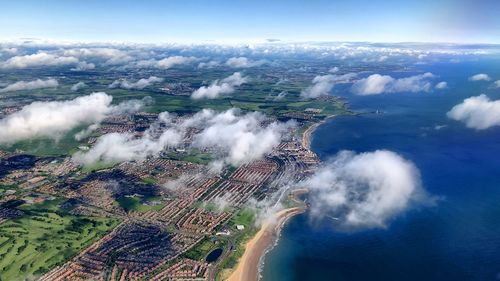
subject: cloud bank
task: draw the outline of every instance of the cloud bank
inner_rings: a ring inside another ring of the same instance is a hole
[[[135,160],[142,160],[149,156],[159,154],[161,151],[170,146],[175,146],[179,144],[181,139],[178,133],[169,131],[164,133],[159,139],[153,139],[149,134],[145,134],[142,138],[135,138],[133,134],[127,133],[113,133],[107,134],[99,138],[98,142],[93,146],[91,150],[86,153],[78,152],[73,156],[73,160],[84,165],[90,165],[98,161],[112,162],[121,162]]]
[[[202,149],[210,149],[219,158],[215,164],[222,165],[229,164],[237,166],[262,157],[276,147],[294,123],[283,123],[273,122],[267,125],[262,125],[267,117],[257,112],[242,114],[238,109],[232,109],[219,113],[212,110],[205,109],[188,118],[175,122],[169,113],[165,112],[160,114],[157,121],[141,136],[137,137],[131,134],[121,134],[115,133],[105,135],[99,138],[97,142],[89,151],[76,153],[73,157],[74,161],[83,165],[90,165],[96,161],[119,162],[135,160],[139,161],[150,157],[154,157],[166,149],[173,148],[183,144],[188,134],[188,130],[194,130],[198,132],[191,136],[192,142],[190,147]]]
[[[236,89],[234,88],[240,86],[248,81],[248,77],[242,76],[240,72],[236,72],[231,75],[221,80],[216,80],[208,86],[203,86],[196,90],[191,94],[191,98],[196,99],[200,99],[204,98],[211,99],[217,98],[222,95],[232,94]]]
[[[19,111],[11,114],[0,120],[0,143],[10,144],[19,141],[39,137],[46,137],[56,139],[60,138],[63,134],[78,126],[87,124],[98,123],[108,116],[114,114],[119,114],[136,110],[141,107],[142,102],[137,100],[131,101],[114,106],[111,105],[112,97],[102,92],[98,92],[85,96],[78,97],[72,100],[62,101],[40,102],[34,102],[24,107]]]
[[[301,92],[301,96],[305,98],[316,98],[325,95],[329,95],[334,86],[338,84],[344,83],[348,83],[358,75],[354,73],[348,73],[346,74],[340,75],[328,74],[330,75],[316,76],[312,81],[312,85],[307,88]]]
[[[125,79],[115,80],[111,85],[110,83],[109,88],[113,88],[134,89],[143,89],[153,84],[162,82],[165,79],[154,76],[150,76],[149,78],[143,78],[137,81],[132,83]]]
[[[428,72],[423,74],[397,79],[387,75],[373,74],[366,78],[361,79],[352,85],[351,90],[354,93],[358,95],[374,95],[386,93],[411,92],[429,92],[432,88],[432,84],[429,80],[435,77],[432,73]]]
[[[215,60],[210,60],[212,61],[205,62],[201,62],[198,64],[198,68],[211,68],[216,67],[220,65],[220,62]]]
[[[63,55],[65,56],[76,57],[80,59],[99,59],[104,60],[104,65],[114,65],[121,64],[129,62],[133,58],[125,51],[114,48],[104,47],[99,47],[97,48],[76,48],[64,50]]]
[[[72,57],[59,56],[51,54],[44,52],[40,52],[35,54],[21,56],[17,56],[10,58],[6,61],[0,63],[0,68],[9,69],[19,69],[35,67],[48,66],[54,66],[75,65],[79,62],[78,58]]]
[[[204,129],[193,138],[193,146],[201,148],[215,148],[222,152],[222,155],[225,155],[223,161],[236,166],[261,158],[279,144],[282,138],[294,124],[290,122],[286,123],[273,122],[268,125],[262,125],[266,118],[263,114],[256,112],[249,113],[242,115],[237,109],[232,109],[216,115],[211,111],[202,112],[204,123]]]
[[[152,67],[162,69],[168,69],[178,65],[182,65],[185,64],[190,63],[197,60],[198,59],[194,57],[176,56],[172,56],[159,60],[154,60],[154,59],[138,61],[136,64],[137,67]]]
[[[227,60],[225,64],[230,67],[237,68],[248,68],[253,67],[260,66],[266,63],[266,61],[264,60],[252,61],[245,57],[232,57]]]
[[[19,81],[8,85],[0,90],[0,93],[15,91],[26,90],[30,90],[46,88],[53,88],[58,86],[59,85],[57,80],[55,79],[50,78],[45,80],[38,79],[31,81]]]
[[[494,126],[500,126],[500,100],[491,101],[486,95],[482,94],[482,95],[471,97],[466,99],[461,103],[453,107],[447,114],[448,117],[454,120],[463,122],[469,128],[480,130],[487,129]]]
[[[299,184],[310,189],[311,216],[316,217],[322,217],[326,215],[330,215],[338,218],[340,222],[349,227],[385,227],[387,222],[416,202],[425,202],[429,199],[422,188],[419,172],[415,165],[393,152],[385,150],[376,150],[378,151],[356,154],[350,151],[342,151],[334,158],[318,169],[315,174]]]

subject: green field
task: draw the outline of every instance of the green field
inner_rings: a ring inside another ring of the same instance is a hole
[[[219,248],[224,247],[225,243],[226,242],[222,239],[216,238],[210,238],[206,237],[201,241],[189,250],[182,255],[183,257],[195,260],[199,260],[200,261],[205,260],[206,256],[213,250]]]
[[[134,197],[121,197],[116,200],[120,206],[121,207],[127,212],[131,211],[146,212],[150,210],[160,210],[164,205],[165,204],[152,205],[144,204],[149,201],[153,201],[159,198],[155,197],[148,197],[144,198]]]
[[[249,208],[245,208],[240,211],[232,218],[231,223],[234,225],[238,224],[243,225],[246,227],[253,227],[255,222],[255,220],[256,210]]]
[[[211,160],[212,162],[213,158],[211,154],[199,151],[198,149],[192,148],[194,149],[190,149],[185,153],[171,152],[167,153],[168,159],[174,160],[185,161],[203,165],[208,164]]]
[[[62,264],[111,230],[120,222],[116,219],[72,216],[56,210],[56,202],[38,204],[21,208],[25,213],[24,217],[9,220],[0,225],[0,280],[22,280],[39,275],[58,265]]]
[[[74,135],[86,126],[79,126],[78,128],[74,129],[67,133],[58,137],[56,140],[44,137],[42,138],[36,138],[29,140],[20,141],[12,145],[0,145],[0,149],[13,152],[19,150],[31,155],[42,156],[61,156],[70,155],[77,151],[78,151],[78,146],[86,143],[82,141],[75,141]]]
[[[245,250],[246,243],[255,235],[258,230],[255,224],[255,219],[256,211],[250,208],[246,208],[239,211],[231,220],[228,224],[234,237],[233,240],[234,246],[233,253],[226,258],[226,259],[222,261],[218,270],[219,274],[223,269],[229,269],[235,267],[239,259],[243,254]],[[241,231],[236,230],[236,225],[239,224],[244,225],[245,229]]]
[[[82,167],[82,171],[84,174],[88,174],[97,171],[111,168],[117,164],[115,163],[110,163],[102,161],[97,161],[91,165]]]

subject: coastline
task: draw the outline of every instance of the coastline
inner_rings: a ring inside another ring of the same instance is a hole
[[[308,150],[310,150],[312,135],[316,129],[330,119],[335,117],[337,115],[332,115],[325,118],[325,119],[319,122],[313,124],[304,131],[302,137],[302,146]]]
[[[273,245],[275,238],[279,233],[284,224],[292,217],[298,214],[305,212],[305,207],[295,207],[291,208],[285,209],[273,215],[267,220],[263,224],[261,228],[251,240],[247,242],[245,251],[237,265],[236,269],[232,272],[227,281],[255,281],[259,279],[259,267],[262,259],[269,247]]]
[[[285,209],[273,215],[265,222],[263,224],[258,232],[247,243],[245,247],[245,252],[234,269],[226,280],[227,281],[258,281],[260,277],[260,273],[263,259],[269,249],[277,242],[278,236],[282,228],[287,221],[294,216],[305,212],[307,207],[304,206]],[[303,132],[302,137],[302,146],[313,153],[310,149],[312,135],[317,128],[336,115],[332,115],[319,122],[314,123]],[[298,194],[307,193],[307,189],[295,190]],[[296,196],[297,194],[293,194],[293,200],[298,203],[300,203]]]

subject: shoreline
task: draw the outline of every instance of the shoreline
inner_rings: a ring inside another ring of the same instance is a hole
[[[289,219],[296,215],[304,213],[308,207],[302,206],[300,207],[294,207],[282,210],[278,213],[274,214],[267,220],[263,224],[260,229],[246,244],[245,251],[234,269],[226,280],[227,281],[259,281],[264,258],[267,253],[277,242],[282,228]],[[313,153],[310,148],[312,135],[317,128],[336,115],[331,115],[319,122],[314,123],[303,132],[301,145],[305,148]],[[295,190],[300,194],[309,192],[307,189]],[[299,203],[294,193],[293,200]]]
[[[311,143],[312,135],[316,129],[330,119],[335,117],[337,115],[332,115],[327,117],[321,121],[313,124],[303,132],[302,141],[302,146],[308,150],[312,150],[310,148]]]
[[[262,226],[261,228],[253,238],[247,242],[245,251],[237,265],[235,270],[234,270],[226,281],[256,281],[259,279],[261,260],[270,247],[273,245],[282,228],[287,221],[294,216],[303,213],[306,209],[303,207],[294,207],[292,208],[284,209],[270,217]]]

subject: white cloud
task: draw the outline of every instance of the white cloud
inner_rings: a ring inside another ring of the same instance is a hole
[[[382,46],[369,43],[332,43],[298,42],[294,43],[278,42],[270,43],[254,42],[250,45],[239,45],[193,44],[158,44],[152,45],[129,43],[92,43],[58,42],[47,40],[25,40],[10,43],[6,42],[1,44],[0,48],[17,48],[17,54],[29,53],[34,49],[43,49],[62,56],[70,56],[95,63],[103,61],[108,65],[127,64],[133,66],[136,60],[148,60],[160,54],[179,54],[186,55],[203,54],[217,56],[225,56],[250,57],[258,57],[263,56],[270,57],[274,55],[293,56],[300,56],[305,55],[317,58],[351,59],[362,60],[368,58],[375,61],[386,56],[399,60],[406,59],[412,60],[426,56],[430,57],[446,55],[457,57],[461,55],[473,55],[496,54],[498,50],[479,46],[473,49],[460,46],[450,47],[424,44],[420,46],[409,44],[386,44]],[[5,57],[11,56],[4,52]]]
[[[491,79],[489,75],[487,74],[481,73],[479,74],[474,75],[470,77],[469,76],[469,81],[490,81]]]
[[[211,147],[219,149],[225,156],[224,161],[236,166],[253,161],[263,156],[268,153],[279,144],[282,138],[294,123],[280,123],[274,122],[264,127],[261,123],[265,120],[265,116],[256,112],[240,115],[238,110],[232,109],[225,112],[215,115],[212,110],[201,113],[207,115],[205,123],[204,130],[198,134],[193,139],[193,146],[202,148]]]
[[[230,94],[235,91],[235,87],[240,86],[248,81],[248,77],[242,76],[240,72],[236,72],[231,75],[221,80],[216,80],[208,86],[203,86],[196,90],[191,94],[191,98],[196,99],[200,99],[204,98],[213,99],[218,97],[221,95]]]
[[[153,60],[155,59],[148,60],[144,60],[140,61],[135,64],[138,67],[152,67],[162,69],[168,69],[177,65],[181,65],[186,64],[193,62],[197,60],[198,59],[194,57],[176,56],[172,56],[159,60]]]
[[[500,80],[496,80],[498,81],[495,81],[493,87],[496,88],[500,88]]]
[[[109,115],[132,111],[140,107],[143,102],[137,101],[131,101],[111,107],[112,97],[104,93],[100,92],[65,101],[35,102],[23,107],[20,111],[11,114],[0,120],[0,143],[6,143],[8,144],[23,140],[39,137],[46,137],[56,139],[60,138],[63,134],[81,125],[96,123],[100,122]]]
[[[90,58],[91,59],[101,59],[105,60],[105,65],[114,65],[121,64],[131,61],[132,57],[128,55],[125,51],[113,48],[74,48],[63,51],[64,56],[68,56],[86,59]]]
[[[81,89],[85,88],[87,85],[83,82],[79,81],[81,82],[79,82],[75,84],[71,87],[71,91],[79,91]]]
[[[88,63],[84,61],[77,63],[76,67],[75,67],[70,70],[75,71],[80,71],[91,70],[95,68],[95,64],[93,63]]]
[[[471,97],[466,99],[461,103],[453,107],[446,115],[450,118],[465,123],[467,127],[480,130],[489,128],[495,126],[500,126],[500,100],[491,101],[486,95],[482,94],[482,95]]]
[[[448,86],[447,82],[443,81],[438,83],[435,86],[435,88],[439,90],[446,89]]]
[[[11,55],[15,55],[18,51],[18,48],[14,47],[5,47],[0,49],[0,53],[5,54]]]
[[[155,102],[154,101],[150,96],[146,96],[140,100],[134,99],[127,100],[122,102],[115,106],[111,106],[108,115],[109,115],[132,114],[142,109],[144,106],[153,104]]]
[[[165,58],[157,62],[157,67],[163,69],[167,69],[172,67],[176,65],[187,64],[197,59],[193,57],[176,56],[172,56],[172,57]]]
[[[336,73],[340,70],[339,67],[335,66],[337,67],[330,68],[328,72],[332,73]]]
[[[328,215],[338,217],[340,222],[347,226],[358,227],[385,227],[387,221],[403,211],[415,202],[423,202],[429,199],[422,188],[419,172],[415,165],[393,152],[385,150],[376,150],[378,151],[356,154],[349,151],[342,151],[336,157],[319,168],[314,175],[299,184],[310,189],[311,215],[317,217]]]
[[[360,80],[353,84],[351,91],[356,94],[361,95],[373,95],[385,93],[410,92],[429,92],[432,88],[432,83],[428,80],[435,77],[432,73],[427,72],[423,74],[397,79],[387,75],[374,74]]]
[[[283,99],[287,96],[288,93],[285,91],[281,91],[278,95],[274,97],[273,101],[279,101]]]
[[[46,80],[37,79],[32,81],[19,81],[8,85],[0,90],[0,93],[14,91],[26,90],[30,90],[46,88],[53,88],[58,86],[58,81],[54,79],[50,78]]]
[[[101,136],[90,150],[86,152],[78,152],[73,155],[73,161],[83,165],[90,165],[98,161],[111,162],[122,162],[135,160],[140,161],[145,159],[150,156],[156,156],[162,151],[170,147],[175,147],[179,145],[184,137],[185,132],[180,128],[173,126],[171,116],[166,112],[159,114],[157,122],[153,123],[147,131],[141,136],[137,137],[129,133],[112,133]],[[159,131],[160,125],[171,126],[163,131]]]
[[[80,141],[88,137],[89,135],[100,127],[100,125],[99,123],[95,123],[82,130],[78,132],[74,135],[75,140]]]
[[[198,64],[198,68],[212,68],[220,65],[220,62],[219,61],[211,60],[212,61],[205,62],[201,62]]]
[[[227,60],[225,64],[230,67],[237,68],[246,68],[260,66],[266,63],[266,61],[264,60],[252,61],[245,57],[232,57]]]
[[[195,179],[199,179],[206,176],[205,174],[199,173],[192,174],[190,173],[184,173],[179,176],[179,177],[174,179],[170,179],[161,186],[170,191],[176,191],[185,188],[191,180]]]
[[[338,75],[332,74],[320,76],[316,76],[312,81],[312,85],[307,88],[301,92],[301,96],[305,98],[316,98],[323,95],[329,95],[331,91],[336,84],[345,83],[349,83],[358,74],[354,73],[346,73],[348,74]]]
[[[442,130],[442,129],[447,127],[447,125],[435,125],[434,128],[436,130]]]
[[[386,87],[395,80],[395,79],[387,75],[373,74],[366,78],[360,80],[355,83],[352,87],[352,91],[358,94],[365,95],[376,94],[380,94],[386,91]]]
[[[40,52],[35,54],[21,56],[17,56],[10,58],[6,61],[0,63],[0,68],[11,69],[19,68],[20,69],[25,68],[47,66],[54,66],[75,65],[79,63],[78,58],[69,56],[71,57],[59,56],[55,55],[44,52]]]
[[[153,124],[142,136],[136,137],[131,134],[108,134],[100,137],[95,145],[88,151],[75,154],[73,158],[75,162],[85,165],[89,165],[97,161],[119,162],[133,160],[140,161],[152,156],[156,156],[164,150],[181,145],[186,137],[188,129],[193,128],[200,131],[192,136],[192,147],[212,150],[218,156],[217,164],[225,164],[240,165],[262,157],[278,145],[283,137],[287,134],[288,130],[295,123],[280,123],[274,122],[268,125],[261,124],[266,118],[262,114],[255,112],[242,115],[239,110],[233,109],[219,113],[212,110],[205,109],[191,117],[175,123],[170,115],[165,112],[160,114],[157,122]]]
[[[163,78],[159,78],[155,76],[151,76],[148,78],[143,78],[137,81],[132,83],[125,79],[115,80],[111,85],[110,83],[109,88],[118,88],[118,87],[126,89],[143,89],[153,84],[162,82],[164,80]]]
[[[378,59],[379,62],[383,62],[387,60],[389,57],[390,56],[384,55],[382,57],[381,55]]]
[[[135,138],[133,134],[127,133],[113,133],[107,134],[99,138],[96,144],[87,153],[78,152],[73,156],[73,160],[78,163],[85,165],[90,165],[98,161],[113,162],[121,162],[135,160],[144,160],[147,156],[156,155],[169,146],[177,146],[181,140],[180,135],[172,131],[167,131],[158,139],[152,139],[150,135],[147,134],[141,138]]]

